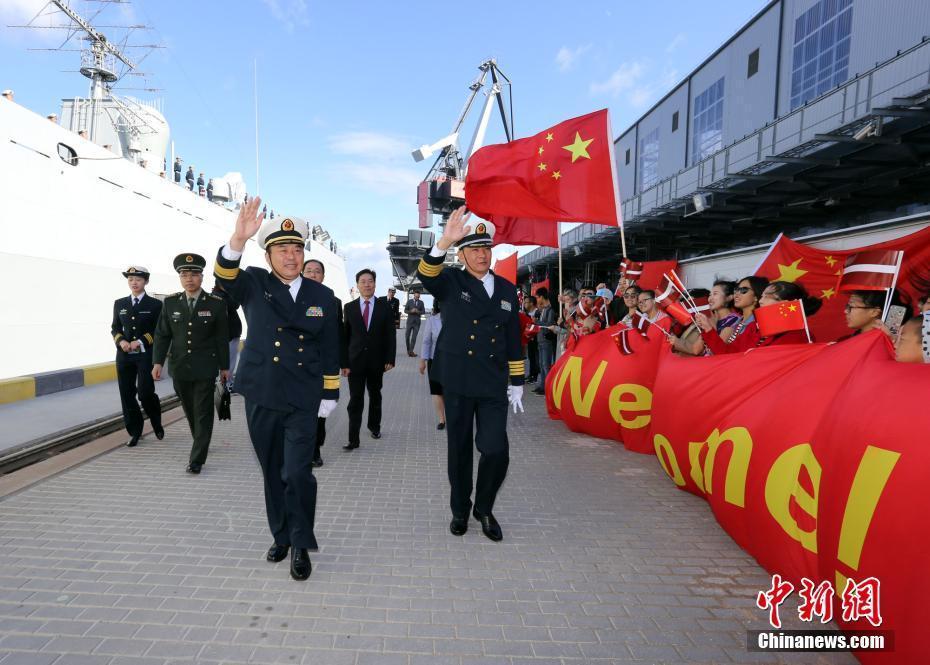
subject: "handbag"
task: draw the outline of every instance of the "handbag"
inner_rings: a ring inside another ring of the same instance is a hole
[[[231,398],[229,390],[225,383],[221,381],[216,381],[214,400],[218,420],[231,420]]]

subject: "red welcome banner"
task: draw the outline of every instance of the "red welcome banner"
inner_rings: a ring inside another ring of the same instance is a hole
[[[875,629],[866,620],[844,625],[838,596],[849,578],[859,581],[873,576],[881,582],[881,629],[895,632],[895,653],[857,653],[862,662],[917,662],[927,654],[923,641],[924,601],[930,591],[926,554],[930,541],[925,524],[925,511],[917,510],[930,466],[930,451],[924,433],[930,431],[930,417],[925,406],[930,382],[930,366],[896,364],[888,339],[878,331],[835,345],[797,345],[757,349],[746,354],[695,359],[663,355],[655,384],[651,434],[661,466],[679,487],[706,498],[722,527],[764,567],[799,586],[800,578],[830,582],[838,590],[833,613],[842,629]]]
[[[647,339],[635,331],[627,337],[633,352],[629,355],[622,355],[612,337],[624,326],[613,326],[602,331],[580,338],[573,348],[562,355],[547,375],[546,384],[547,408],[551,419],[560,419],[573,431],[619,441],[635,452],[648,453],[652,451],[652,444],[648,434],[653,397],[652,392],[659,355],[669,351],[662,332],[649,327]]]
[[[677,486],[705,498],[723,528],[766,569],[799,587],[802,578],[834,586],[833,615],[841,629],[894,631],[894,652],[858,652],[862,663],[925,662],[923,599],[930,597],[930,576],[925,559],[930,546],[924,488],[930,471],[930,412],[925,405],[930,389],[930,366],[895,363],[889,340],[878,330],[838,344],[785,345],[757,349],[741,354],[689,359],[670,354],[659,333],[654,341],[628,336],[635,352],[625,357],[606,339],[616,328],[581,339],[572,352],[560,358],[546,382],[549,416],[563,419],[571,430],[622,441],[633,451],[656,453],[661,466]],[[844,623],[840,595],[849,579],[859,583],[872,577],[879,581],[882,624],[876,628],[865,619]],[[754,599],[747,596],[747,610],[754,611]]]

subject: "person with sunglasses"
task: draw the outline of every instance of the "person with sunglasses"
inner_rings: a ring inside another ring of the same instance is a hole
[[[635,284],[630,284],[623,292],[623,300],[628,312],[621,318],[620,322],[629,327],[631,326],[633,312],[637,311],[638,307],[638,297],[642,290],[640,287]]]
[[[758,327],[755,321],[754,311],[758,306],[764,290],[768,285],[768,279],[758,276],[748,276],[741,279],[734,290],[733,306],[741,318],[732,327],[728,327],[718,332],[714,323],[705,314],[697,313],[695,319],[707,348],[712,354],[735,353],[754,347],[758,341]],[[749,337],[742,339],[747,333]]]

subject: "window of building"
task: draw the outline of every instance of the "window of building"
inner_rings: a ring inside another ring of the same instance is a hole
[[[639,140],[639,166],[638,170],[639,178],[639,191],[643,191],[651,187],[657,183],[659,179],[658,165],[659,153],[659,129],[658,127]]]
[[[677,131],[679,126],[679,112],[677,111],[672,114],[672,132]]]
[[[747,78],[751,77],[757,73],[759,68],[759,49],[757,48],[749,54],[748,61]]]
[[[625,154],[625,165],[629,165],[630,164],[631,154],[630,149],[626,149]]]
[[[722,148],[723,105],[724,95],[724,78],[720,78],[694,99],[693,130],[691,160],[694,164]]]
[[[790,106],[792,110],[847,80],[850,48],[853,0],[821,0],[795,20]]]

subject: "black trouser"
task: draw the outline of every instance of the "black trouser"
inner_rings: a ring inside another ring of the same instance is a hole
[[[364,408],[364,395],[367,386],[369,401],[367,426],[370,431],[380,431],[382,414],[382,399],[381,392],[384,372],[383,367],[375,368],[362,367],[350,368],[348,379],[350,394],[350,398],[347,409],[349,418],[349,443],[359,443],[362,415]]]
[[[473,447],[477,447],[480,454],[475,492],[474,508],[481,514],[488,514],[492,512],[497,493],[504,481],[509,464],[509,444],[506,431],[508,402],[506,396],[496,397],[469,397],[450,392],[445,385],[445,404],[448,446],[448,473],[451,489],[451,509],[454,516],[466,517],[472,505]]]
[[[318,547],[314,532],[317,482],[312,472],[312,462],[316,446],[316,432],[319,398],[311,402],[312,410],[294,409],[287,411],[270,410],[246,400],[246,414],[250,437],[263,473],[266,510],[269,526],[276,544],[311,549]]]
[[[161,428],[161,410],[159,398],[155,391],[154,381],[152,377],[152,363],[151,354],[140,354],[135,359],[116,363],[117,374],[124,424],[128,433],[133,437],[141,435],[143,427],[143,418],[139,403],[140,402],[154,429]]]
[[[179,397],[193,437],[193,442],[190,457],[190,463],[203,465],[206,460],[211,439],[214,421],[214,399],[215,381],[211,379],[206,379],[186,381],[173,378],[174,389]]]
[[[405,333],[405,340],[408,353],[415,351],[415,347],[420,325],[421,319],[419,315],[412,316],[408,315]]]
[[[325,443],[326,431],[326,418],[318,417],[317,421],[316,440],[316,446],[317,450],[322,447]]]
[[[529,363],[529,377],[538,377],[539,369],[539,358],[538,343],[535,339],[528,341],[527,348],[527,352]]]

